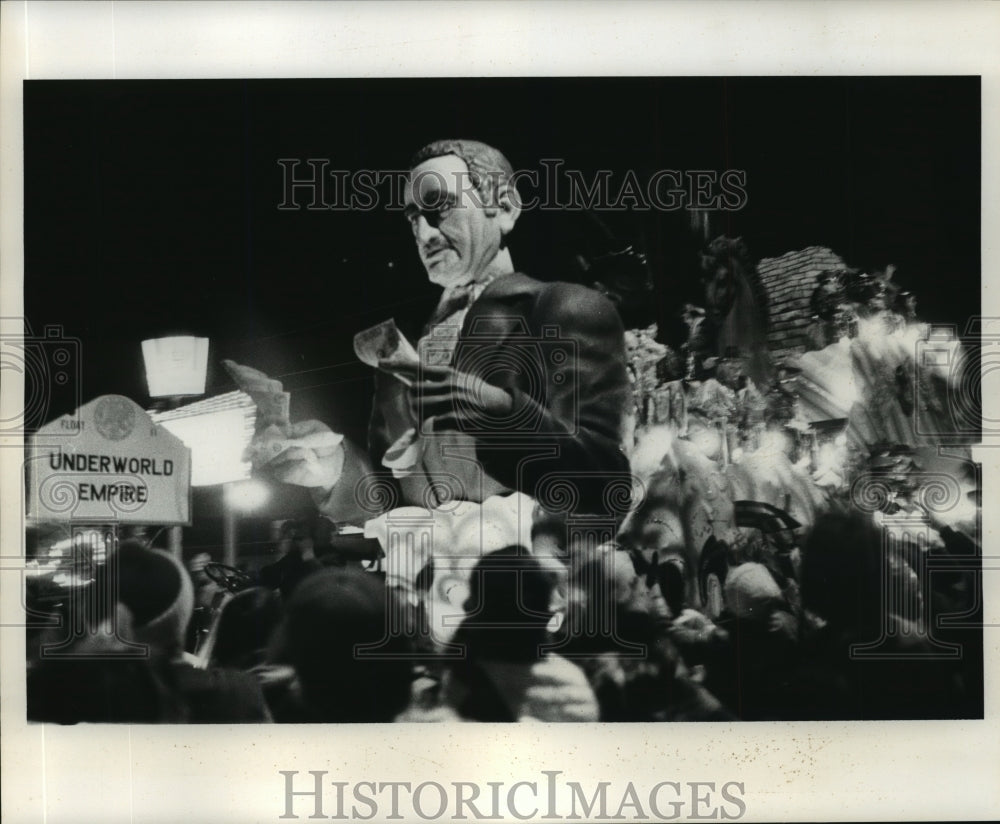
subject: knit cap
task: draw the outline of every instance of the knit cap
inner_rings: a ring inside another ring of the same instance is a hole
[[[182,651],[188,625],[193,614],[194,600],[193,586],[187,571],[173,555],[165,551],[149,548],[137,541],[123,541],[113,558],[113,574],[117,574],[118,601],[129,609],[132,618],[129,641],[150,645],[154,652],[171,654]]]

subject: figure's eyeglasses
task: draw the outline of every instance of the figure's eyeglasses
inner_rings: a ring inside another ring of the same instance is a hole
[[[444,194],[435,198],[429,198],[423,202],[409,204],[404,211],[404,215],[415,231],[420,217],[424,218],[431,227],[436,229],[453,211],[457,205],[454,196],[450,194]]]

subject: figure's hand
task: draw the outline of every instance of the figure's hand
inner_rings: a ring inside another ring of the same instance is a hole
[[[316,419],[288,425],[282,451],[260,468],[271,478],[278,481],[315,489],[330,490],[341,476],[344,462],[343,436],[332,432],[326,425]]]
[[[446,428],[456,427],[462,421],[481,426],[507,418],[513,410],[513,397],[505,390],[495,386],[474,375],[458,371],[448,366],[425,366],[412,374],[414,382],[411,390],[415,409],[424,420],[434,417],[436,422]]]

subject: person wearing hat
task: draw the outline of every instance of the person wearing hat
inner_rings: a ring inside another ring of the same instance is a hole
[[[182,723],[188,720],[187,709],[180,695],[169,686],[157,661],[140,655],[123,637],[131,635],[131,613],[119,603],[91,632],[75,641],[71,647],[32,664],[29,668],[26,681],[26,714],[29,721],[65,724],[88,723]],[[96,589],[92,582],[81,600],[86,603]]]
[[[75,643],[69,655],[52,655],[30,675],[28,687],[28,716],[34,720],[59,722],[200,723],[268,722],[272,719],[254,677],[240,672],[218,669],[197,669],[183,646],[195,601],[193,585],[186,569],[171,553],[149,547],[140,539],[124,540],[97,573],[97,579],[84,594],[86,616],[102,614],[101,605],[87,600],[113,590],[117,598],[90,633]]]
[[[134,646],[145,646],[152,662],[168,687],[184,704],[187,721],[193,723],[216,723],[269,722],[271,717],[256,680],[246,673],[218,668],[200,669],[194,666],[194,658],[183,648],[194,605],[194,590],[189,574],[181,562],[169,552],[151,548],[139,541],[123,541],[110,560],[108,573],[117,577],[118,601],[130,619],[120,629],[121,639]]]

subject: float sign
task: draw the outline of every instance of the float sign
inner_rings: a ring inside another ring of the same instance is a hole
[[[190,451],[180,439],[153,421],[139,405],[124,396],[106,395],[85,404],[73,415],[66,415],[42,427],[30,440],[28,460],[28,517],[37,521],[74,521],[82,519],[134,524],[190,525]]]

